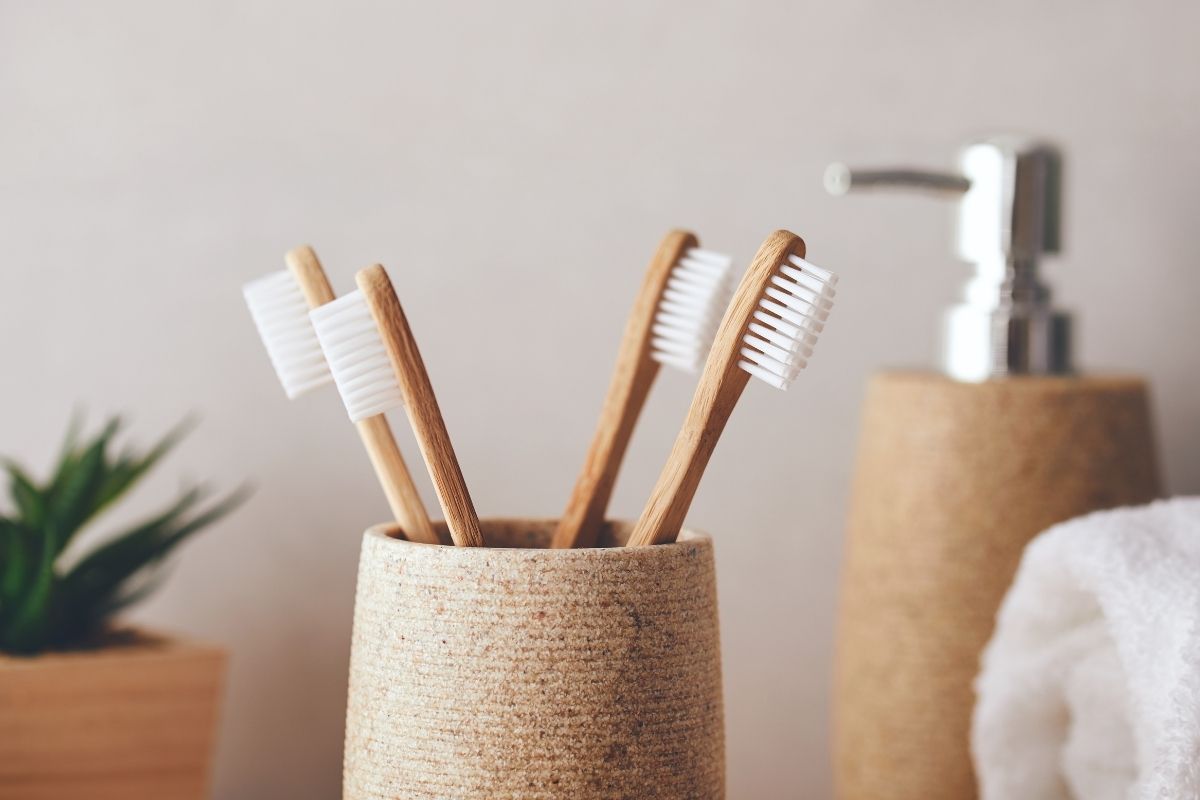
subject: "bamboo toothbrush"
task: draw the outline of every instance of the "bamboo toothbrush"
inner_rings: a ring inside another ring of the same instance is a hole
[[[621,462],[642,408],[662,363],[695,373],[709,351],[717,326],[733,291],[730,279],[732,262],[729,257],[699,249],[697,239],[692,233],[677,230],[666,234],[649,265],[624,332],[615,369],[604,401],[600,420],[569,502],[554,532],[552,548],[592,547],[602,526]]]
[[[330,382],[332,377],[309,318],[309,310],[333,301],[336,296],[312,247],[302,246],[289,251],[285,258],[288,268],[263,277],[245,286],[244,293],[249,309],[287,396],[292,398]],[[365,417],[355,423],[395,519],[410,540],[432,544],[439,541],[384,415],[380,413]]]
[[[629,546],[644,546],[676,540],[706,466],[729,417],[751,375],[784,390],[803,369],[832,306],[837,278],[833,273],[804,261],[805,244],[798,236],[783,230],[775,232],[764,241],[736,291],[720,326],[684,424],[650,498],[629,539]]]
[[[441,505],[452,540],[457,546],[482,546],[484,542],[477,517],[417,345],[387,273],[381,265],[374,265],[356,273],[358,290],[313,310],[309,315],[350,418],[357,420],[403,404],[417,439]]]

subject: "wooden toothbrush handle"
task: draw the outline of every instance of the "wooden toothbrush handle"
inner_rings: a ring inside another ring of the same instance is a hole
[[[378,414],[358,421],[356,427],[397,523],[408,540],[428,544],[441,544],[439,539],[405,463],[385,415]]]
[[[787,231],[777,231],[765,240],[739,285],[718,330],[686,419],[646,506],[627,542],[628,546],[643,546],[674,541],[679,533],[706,467],[727,422],[750,377],[748,373],[738,367],[745,333],[762,296],[779,266],[790,254],[805,256],[803,239]]]
[[[555,530],[551,546],[555,548],[590,547],[594,544],[603,525],[605,514],[627,446],[660,366],[651,356],[652,329],[659,301],[674,266],[687,251],[698,246],[697,238],[689,232],[676,230],[667,234],[660,244],[648,268],[623,335],[616,366],[605,397],[599,422],[568,504]]]
[[[710,357],[687,417],[645,508],[627,542],[627,546],[644,546],[674,541],[679,533],[705,469],[734,407],[749,379],[749,374],[737,367],[737,359],[715,361]]]
[[[314,250],[309,245],[301,245],[289,251],[285,256],[285,261],[293,277],[301,289],[310,309],[319,307],[333,301],[336,296],[320,262]]]
[[[356,277],[357,285],[362,292],[390,356],[405,403],[405,409],[433,481],[452,538],[456,546],[483,546],[484,542],[476,513],[455,454],[439,407],[416,343],[388,275],[381,265],[374,265],[360,271]]]
[[[393,515],[409,540],[423,543],[438,544],[439,540],[404,461],[385,416],[381,414],[357,422],[356,426]],[[285,261],[303,293],[310,308],[319,307],[335,299],[335,294],[312,247],[305,245],[293,249],[286,254]]]

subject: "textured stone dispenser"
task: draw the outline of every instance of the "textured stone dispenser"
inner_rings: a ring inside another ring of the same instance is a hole
[[[968,739],[980,654],[992,634],[995,616],[1028,541],[1052,524],[1096,510],[1153,500],[1160,490],[1147,387],[1139,378],[1076,375],[1071,356],[1071,316],[1055,306],[1038,268],[1041,255],[1059,251],[1061,156],[1054,147],[1032,140],[996,136],[965,147],[957,174],[898,169],[860,171],[834,164],[825,177],[831,192],[882,185],[918,188],[959,199],[957,253],[975,268],[961,301],[945,317],[941,375],[931,372],[886,372],[873,377],[866,398],[847,535],[835,670],[833,729],[834,770],[838,800],[970,800],[977,795]]]
[[[876,375],[868,388],[848,527],[835,674],[834,750],[838,795],[842,800],[970,800],[977,795],[969,748],[969,731],[980,652],[992,634],[995,614],[1012,579],[1026,543],[1049,525],[1101,508],[1148,502],[1160,494],[1145,383],[1133,378],[1024,377],[969,385],[932,373],[895,372]]]
[[[677,543],[638,548],[547,549],[555,524],[552,520],[483,520],[486,548],[470,548],[417,544],[389,536],[386,527],[371,528],[364,536],[354,617],[344,769],[344,800],[499,800],[659,798],[724,798],[724,746],[720,654],[712,541],[686,531]],[[629,528],[603,531],[601,543],[622,542]]]

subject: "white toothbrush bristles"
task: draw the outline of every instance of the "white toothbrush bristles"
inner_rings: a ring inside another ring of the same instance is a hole
[[[328,361],[333,377],[351,420],[356,422],[404,404],[394,367],[366,301],[361,291],[355,291],[311,311],[310,315],[315,332]]]
[[[760,300],[745,338],[738,366],[750,374],[779,389],[786,390],[804,368],[831,309],[836,293],[837,275],[792,254],[780,267]]]
[[[265,346],[272,364],[288,398],[294,398],[329,382],[332,378],[309,317],[309,307],[301,289],[290,272],[283,270],[270,274],[245,285],[243,293],[255,325]]]
[[[651,357],[660,363],[673,366],[688,372],[696,372],[703,365],[732,294],[732,259],[726,255],[691,247],[673,267],[658,305],[652,329]]]

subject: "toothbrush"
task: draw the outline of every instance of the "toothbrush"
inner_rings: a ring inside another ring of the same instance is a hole
[[[774,232],[763,243],[737,289],[718,330],[684,424],[650,498],[627,543],[632,547],[675,541],[706,467],[729,416],[752,375],[779,389],[786,389],[804,367],[833,304],[837,276],[804,260],[805,246],[801,238],[783,230]]]
[[[293,398],[331,382],[332,376],[309,318],[309,310],[333,301],[336,296],[315,253],[308,245],[290,250],[285,257],[288,268],[263,277],[245,286],[244,294],[252,316],[287,396]],[[356,426],[395,519],[410,540],[435,544],[439,541],[384,415],[376,414],[357,421]]]
[[[665,235],[648,267],[623,336],[616,365],[604,402],[599,423],[565,512],[558,523],[552,541],[552,548],[592,547],[601,528],[623,457],[643,406],[662,363],[696,373],[710,348],[719,322],[732,293],[731,274],[732,261],[728,256],[701,250],[694,234],[677,230]]]
[[[399,406],[404,406],[435,487],[452,540],[456,546],[482,546],[484,542],[477,517],[417,345],[387,273],[381,265],[374,265],[356,273],[358,290],[313,310],[309,315],[350,418],[356,420]]]

